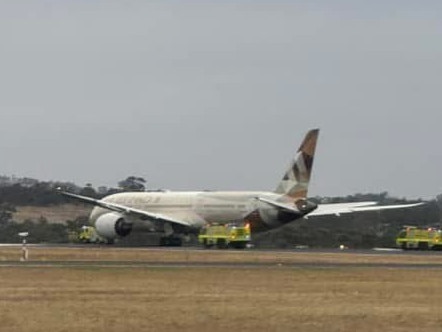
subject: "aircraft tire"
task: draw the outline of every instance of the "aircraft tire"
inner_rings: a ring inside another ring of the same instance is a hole
[[[419,242],[418,245],[418,250],[426,250],[430,249],[428,247],[428,243],[426,242]]]
[[[226,249],[228,248],[228,244],[227,244],[225,239],[218,239],[217,242],[217,248],[220,249]]]

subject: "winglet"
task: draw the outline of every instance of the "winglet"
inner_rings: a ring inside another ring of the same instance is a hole
[[[276,193],[288,196],[294,199],[305,198],[307,195],[308,189],[313,163],[315,151],[319,133],[319,129],[311,129],[306,135],[301,145],[298,150],[296,155],[290,166],[275,191]]]

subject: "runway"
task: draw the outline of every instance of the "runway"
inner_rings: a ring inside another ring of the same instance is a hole
[[[38,244],[28,243],[25,245],[29,248],[45,248],[60,249],[64,248],[77,249],[90,249],[111,250],[129,251],[133,250],[150,251],[174,251],[189,252],[193,251],[202,252],[260,252],[286,253],[290,252],[295,253],[330,253],[353,254],[395,255],[440,256],[442,257],[442,251],[428,250],[405,250],[397,248],[382,248],[360,249],[354,249],[348,248],[344,249],[336,248],[326,248],[276,249],[256,248],[240,250],[236,249],[205,249],[198,246],[190,247],[172,247],[150,246],[130,247],[126,246],[110,245],[80,244],[63,244],[41,243]],[[0,243],[0,248],[20,248],[24,245],[20,243]]]
[[[150,262],[100,262],[92,261],[74,262],[58,261],[48,262],[30,261],[26,262],[12,261],[4,261],[0,263],[0,268],[7,267],[36,268],[118,268],[149,268],[154,269],[163,268],[174,269],[195,268],[211,268],[234,269],[253,269],[272,268],[277,269],[281,268],[302,269],[325,269],[348,268],[372,268],[395,269],[442,269],[442,264],[411,264],[381,263],[310,263],[300,262],[287,264],[279,263],[209,263],[201,262],[203,263],[163,262],[154,263]]]
[[[241,250],[208,250],[190,247],[172,248],[151,247],[135,248],[108,246],[82,245],[28,245],[29,261],[21,262],[22,245],[8,245],[2,244],[0,248],[0,267],[42,267],[51,268],[60,267],[83,268],[91,267],[98,268],[174,268],[179,269],[186,268],[261,269],[287,268],[296,269],[326,269],[347,268],[420,269],[442,269],[442,252],[434,251],[405,251],[394,249],[349,250],[327,249],[265,250],[261,249]]]

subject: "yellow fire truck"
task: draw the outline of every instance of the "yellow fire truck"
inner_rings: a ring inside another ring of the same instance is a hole
[[[397,246],[405,250],[410,249],[427,250],[432,249],[436,250],[438,249],[442,249],[442,230],[439,228],[426,228],[411,226],[407,226],[402,229],[398,235],[396,239]]]
[[[221,225],[215,224],[217,225],[209,225],[202,228],[198,237],[198,241],[206,248],[210,248],[215,246],[221,249],[225,248],[229,248],[244,249],[251,240],[251,235],[250,226],[247,224],[243,226],[240,226],[232,224]]]
[[[101,237],[96,231],[94,227],[90,226],[82,226],[81,231],[78,235],[78,241],[82,243],[90,243],[103,244],[108,242],[105,238]]]

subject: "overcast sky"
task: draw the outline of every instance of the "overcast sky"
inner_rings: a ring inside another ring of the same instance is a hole
[[[32,177],[42,180],[58,180],[112,186],[129,175],[145,176],[149,187],[176,190],[274,190],[306,132],[317,127],[321,130],[310,191],[310,195],[336,196],[364,192],[388,191],[391,195],[412,198],[429,198],[442,192],[442,1],[274,1],[105,1],[77,0],[29,1],[0,1],[0,174]]]

